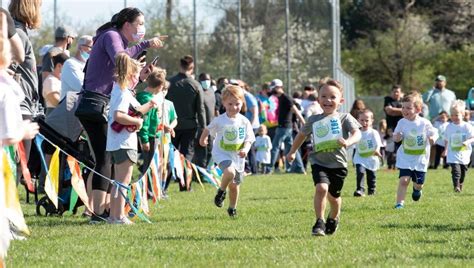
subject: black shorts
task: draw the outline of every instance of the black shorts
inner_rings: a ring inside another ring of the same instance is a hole
[[[348,173],[347,168],[330,168],[324,167],[316,164],[312,164],[312,175],[315,187],[319,183],[325,183],[329,185],[329,189],[328,191],[332,196],[336,198],[340,196],[341,192],[344,182],[344,180]]]

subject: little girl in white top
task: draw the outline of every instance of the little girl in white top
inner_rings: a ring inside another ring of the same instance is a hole
[[[108,124],[106,151],[110,152],[112,161],[114,165],[114,179],[119,182],[126,185],[130,185],[133,169],[133,164],[137,163],[138,158],[137,147],[137,132],[142,127],[143,119],[139,117],[134,117],[129,114],[131,107],[143,114],[145,114],[156,105],[153,100],[140,106],[139,102],[135,98],[131,91],[137,83],[139,78],[140,68],[139,62],[131,58],[126,53],[118,53],[115,60],[116,72],[116,82],[113,87],[111,94]],[[110,212],[109,223],[118,224],[134,224],[126,216],[124,211],[125,203],[124,197],[117,192],[125,190],[120,187],[115,186],[112,190],[110,205]],[[113,121],[125,126],[125,127],[118,131],[112,127]]]
[[[215,161],[223,172],[222,181],[215,197],[214,202],[217,207],[222,207],[226,194],[226,190],[229,185],[230,193],[230,202],[228,210],[228,215],[234,218],[237,214],[236,210],[239,193],[239,188],[243,178],[245,159],[255,139],[252,126],[247,118],[239,113],[245,100],[243,90],[238,86],[230,85],[225,88],[222,94],[222,101],[225,108],[226,112],[215,118],[211,122],[203,131],[199,141],[201,146],[207,146],[209,134],[215,137],[212,152],[212,156]]]
[[[267,129],[265,125],[261,125],[258,130],[258,135],[255,142],[254,146],[256,150],[256,160],[258,168],[261,173],[266,173],[270,171],[271,156],[272,142],[270,138],[267,134]]]

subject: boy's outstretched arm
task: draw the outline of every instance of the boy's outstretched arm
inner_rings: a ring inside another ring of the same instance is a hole
[[[306,135],[299,131],[295,138],[292,146],[290,150],[287,155],[287,159],[290,163],[291,162],[295,159],[295,156],[296,152],[306,139]]]

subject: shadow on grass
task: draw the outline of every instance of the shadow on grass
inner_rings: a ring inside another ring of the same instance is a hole
[[[279,200],[287,200],[290,198],[288,197],[248,197],[247,200],[254,201],[262,201]]]
[[[391,223],[387,224],[381,225],[382,228],[393,229],[427,229],[433,231],[448,232],[463,231],[467,231],[474,230],[474,223],[470,223],[465,225],[440,224],[428,224],[424,223],[408,224],[394,223]]]
[[[199,236],[187,236],[181,235],[179,236],[161,236],[153,237],[158,240],[169,241],[193,241],[197,242],[208,241],[224,242],[228,241],[232,242],[233,241],[274,241],[292,239],[296,239],[296,236],[239,236]]]
[[[471,254],[467,254],[465,255],[457,253],[439,253],[429,252],[427,253],[421,254],[416,258],[423,259],[429,258],[448,259],[466,260],[470,260],[474,259],[474,256]]]

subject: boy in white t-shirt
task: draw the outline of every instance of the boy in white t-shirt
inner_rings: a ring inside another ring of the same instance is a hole
[[[451,116],[451,123],[446,128],[444,137],[445,145],[445,150],[443,154],[447,157],[447,163],[451,166],[452,180],[455,193],[463,191],[463,184],[470,160],[472,149],[471,145],[474,141],[474,127],[469,123],[462,120],[465,112],[465,103],[461,100],[457,100],[453,102],[450,110]]]
[[[207,146],[209,133],[215,137],[212,152],[212,156],[215,162],[219,164],[219,168],[223,171],[222,182],[213,201],[217,207],[222,207],[226,194],[227,187],[229,187],[230,192],[229,196],[230,200],[228,211],[229,217],[234,217],[238,214],[236,209],[239,195],[240,184],[243,179],[245,159],[255,139],[252,126],[248,119],[239,113],[245,100],[243,89],[238,86],[230,85],[225,88],[222,94],[222,101],[225,108],[226,112],[215,118],[211,122],[204,130],[201,135],[199,143],[203,147]]]
[[[403,118],[398,123],[394,131],[394,141],[398,142],[402,141],[402,145],[398,148],[396,159],[396,167],[400,170],[399,179],[399,184],[397,192],[397,199],[395,208],[398,209],[404,208],[404,203],[406,192],[411,179],[413,186],[412,199],[417,202],[421,197],[426,174],[429,163],[430,155],[430,147],[437,138],[437,131],[432,125],[430,121],[418,115],[422,112],[423,105],[421,97],[419,93],[413,92],[402,98],[402,112]]]
[[[358,114],[358,121],[361,126],[361,140],[357,143],[356,150],[353,161],[356,166],[356,171],[357,187],[354,196],[360,197],[365,195],[364,180],[365,174],[367,177],[368,195],[374,195],[376,190],[376,170],[378,170],[380,166],[380,159],[382,155],[380,152],[380,148],[382,144],[378,131],[372,128],[374,117],[373,113],[370,109],[365,109]]]
[[[447,125],[448,127],[449,121],[448,123],[449,116],[447,112],[446,111],[442,111],[439,115],[437,119],[433,124],[434,127],[438,130],[438,134],[439,136],[435,143],[435,148],[434,165],[434,169],[437,169],[441,161],[441,158],[443,158],[443,168],[447,168],[449,166],[448,165],[446,161],[446,157],[441,156],[445,150],[445,142],[444,135]]]

